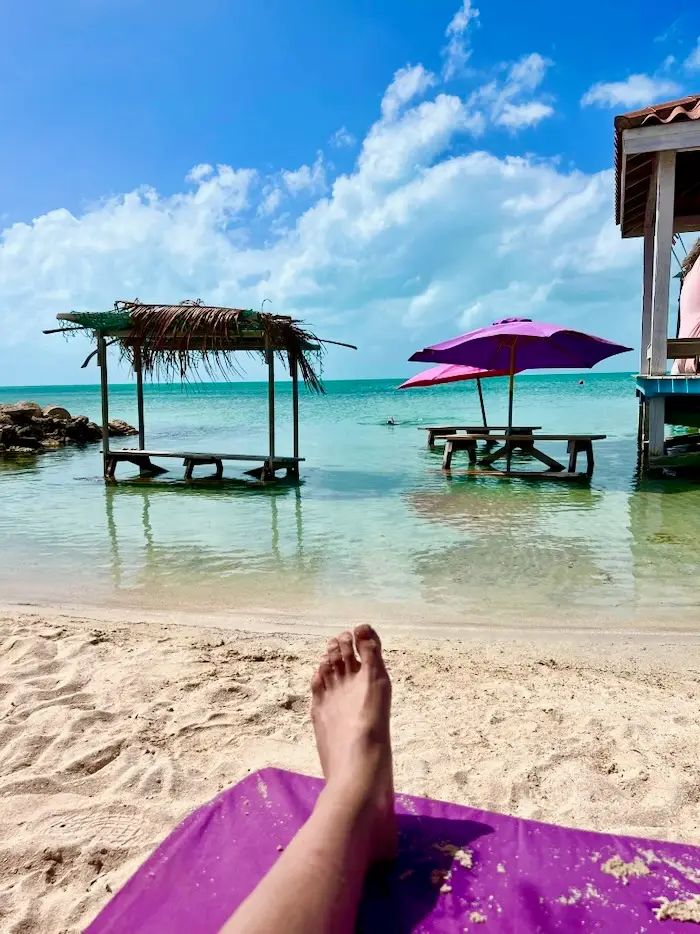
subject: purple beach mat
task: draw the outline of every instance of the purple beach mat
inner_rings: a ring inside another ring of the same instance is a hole
[[[394,865],[368,879],[356,931],[365,934],[462,934],[467,931],[519,932],[612,931],[616,934],[639,934],[657,930],[664,934],[689,930],[684,921],[657,920],[653,911],[666,899],[685,901],[700,893],[700,848],[570,829],[426,799],[396,795],[400,835],[399,857]],[[322,781],[276,769],[267,769],[252,775],[189,815],[154,852],[86,930],[86,934],[215,934],[278,858],[308,816],[323,785]],[[629,876],[627,883],[601,868],[617,858],[643,874]]]

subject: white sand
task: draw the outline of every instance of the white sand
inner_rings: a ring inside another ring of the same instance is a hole
[[[51,613],[14,611],[0,614],[0,927],[3,934],[72,934],[81,930],[168,831],[190,810],[251,771],[267,764],[319,774],[307,712],[307,683],[323,642],[320,635],[251,633],[144,623],[116,624]],[[483,640],[402,643],[399,637],[384,633],[395,690],[393,726],[397,789],[403,791],[580,827],[700,843],[700,718],[698,714],[699,664],[696,641],[595,642]]]

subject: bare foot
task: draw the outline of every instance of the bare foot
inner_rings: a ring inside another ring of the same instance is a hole
[[[372,853],[373,861],[392,859],[396,851],[396,828],[394,814],[392,756],[390,736],[391,683],[382,657],[380,640],[376,632],[368,625],[355,628],[354,638],[359,660],[356,655],[351,632],[345,632],[330,641],[311,682],[312,697],[311,714],[320,758],[328,789],[346,796],[350,806],[359,806],[368,817],[373,840]]]

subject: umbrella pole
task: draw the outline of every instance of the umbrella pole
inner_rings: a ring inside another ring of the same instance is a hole
[[[512,434],[513,410],[514,382],[515,368],[515,358],[516,340],[514,339],[511,347],[510,362],[509,391],[508,420],[508,435]],[[510,473],[512,448],[508,441],[506,473]]]
[[[482,416],[482,422],[484,427],[487,428],[488,426],[486,413],[482,386],[481,379],[477,378],[477,385]]]

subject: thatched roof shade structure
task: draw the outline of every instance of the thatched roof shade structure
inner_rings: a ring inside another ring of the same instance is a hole
[[[311,391],[324,392],[316,366],[323,352],[323,344],[336,342],[322,341],[293,318],[259,311],[205,305],[200,302],[186,301],[180,304],[145,304],[138,301],[116,301],[112,310],[104,312],[71,312],[57,315],[62,331],[89,331],[97,339],[97,357],[101,372],[104,459],[105,477],[112,478],[118,460],[129,460],[139,465],[142,474],[161,472],[150,460],[151,456],[184,458],[188,480],[196,464],[214,463],[220,478],[223,460],[257,460],[265,463],[256,473],[264,479],[273,479],[277,468],[282,467],[293,475],[298,475],[299,454],[298,431],[298,373]],[[185,379],[201,367],[210,377],[238,375],[241,369],[232,356],[239,351],[261,354],[268,367],[269,417],[269,451],[267,455],[221,455],[146,451],[143,411],[143,374],[169,379]],[[129,360],[136,374],[139,417],[139,449],[109,451],[108,414],[107,346],[118,345],[123,357]],[[292,457],[277,457],[275,448],[274,361],[276,357],[285,363],[292,378],[294,418],[294,453]]]
[[[146,304],[135,301],[117,301],[113,309],[106,312],[74,312],[56,315],[59,321],[115,339],[133,365],[135,347],[140,346],[143,371],[148,374],[183,378],[199,363],[211,375],[237,371],[230,354],[236,351],[265,353],[269,350],[297,359],[305,384],[317,391],[322,391],[321,382],[311,361],[321,353],[321,344],[314,334],[301,328],[299,322],[290,317],[249,310],[210,306],[195,302],[185,302],[175,305]]]

